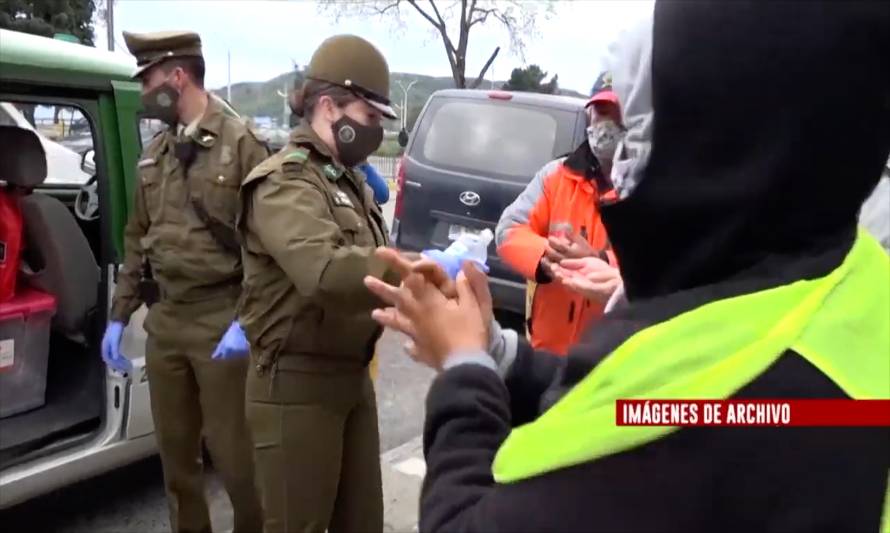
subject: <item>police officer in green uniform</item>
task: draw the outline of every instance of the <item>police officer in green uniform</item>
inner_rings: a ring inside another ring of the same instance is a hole
[[[292,107],[303,119],[281,151],[255,168],[241,187],[242,211],[237,222],[244,249],[245,293],[239,315],[250,340],[252,363],[247,382],[247,416],[255,443],[255,461],[265,520],[264,532],[328,531],[333,532],[382,531],[382,504],[378,425],[373,386],[367,367],[382,329],[369,316],[378,300],[362,284],[367,274],[397,283],[397,278],[374,254],[375,249],[388,244],[384,218],[362,173],[354,168],[379,147],[383,137],[381,119],[396,117],[389,103],[389,69],[383,56],[372,44],[357,36],[341,35],[325,40],[312,57],[304,86],[292,98]]]
[[[261,509],[255,489],[251,442],[244,415],[244,390],[248,362],[237,354],[249,348],[235,317],[243,273],[235,226],[239,186],[248,172],[269,155],[264,145],[218,100],[203,89],[204,66],[199,35],[189,32],[123,33],[128,47],[139,65],[134,77],[142,83],[145,115],[165,121],[169,127],[152,139],[139,162],[133,212],[126,229],[124,264],[118,275],[109,324],[102,346],[103,357],[112,368],[127,370],[127,360],[119,352],[121,334],[132,313],[144,303],[148,305],[146,359],[155,428],[174,532],[209,532],[211,527],[202,474],[202,434],[234,507],[234,532],[253,533],[261,529]]]

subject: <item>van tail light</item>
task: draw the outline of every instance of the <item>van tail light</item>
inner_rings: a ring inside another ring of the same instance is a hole
[[[396,173],[397,195],[394,211],[394,218],[399,219],[402,214],[404,206],[404,201],[405,182],[406,178],[405,173],[405,156],[402,156],[399,160]]]

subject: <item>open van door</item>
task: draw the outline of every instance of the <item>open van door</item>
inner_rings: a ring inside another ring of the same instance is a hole
[[[31,164],[7,169],[1,187],[21,182],[28,193],[18,198],[29,206],[22,210],[23,250],[15,269],[19,277],[15,306],[5,302],[0,317],[0,460],[0,509],[133,462],[156,452],[145,376],[144,339],[141,316],[135,317],[121,347],[133,361],[133,372],[123,373],[109,370],[98,355],[123,242],[123,235],[137,178],[137,162],[141,149],[139,119],[141,85],[133,82],[134,60],[93,48],[0,29],[0,126],[4,131],[3,154],[13,158],[46,158],[46,170]]]
[[[127,220],[132,210],[132,202],[137,184],[137,164],[143,145],[139,116],[142,106],[140,97],[141,89],[139,83],[124,81],[112,81],[117,121],[117,136],[111,136],[118,145],[108,153],[119,154],[119,161],[109,161],[110,165],[119,165],[118,180],[113,180],[109,185],[109,194],[112,199],[111,206],[112,235],[117,261],[121,262],[124,256],[123,235]],[[121,346],[121,353],[130,359],[133,371],[125,375],[110,369],[108,371],[126,393],[122,399],[125,403],[124,439],[135,439],[152,433],[154,428],[151,416],[148,382],[145,365],[145,344],[147,337],[143,324],[147,309],[143,306],[134,313],[125,331]],[[110,307],[120,264],[109,265],[107,301]]]

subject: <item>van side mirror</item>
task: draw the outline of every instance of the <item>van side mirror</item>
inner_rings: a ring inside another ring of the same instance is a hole
[[[398,135],[398,143],[403,149],[408,145],[409,135],[406,129],[402,128]]]
[[[91,176],[95,175],[96,171],[95,163],[94,159],[95,151],[92,147],[81,152],[81,170]]]

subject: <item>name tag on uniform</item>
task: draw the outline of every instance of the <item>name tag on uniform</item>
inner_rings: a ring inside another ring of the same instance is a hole
[[[342,191],[337,191],[334,195],[334,202],[336,206],[344,206],[354,208],[354,206],[350,199],[346,193]]]
[[[146,159],[139,160],[137,164],[137,168],[142,168],[155,165],[157,162],[155,158],[146,158]]]

